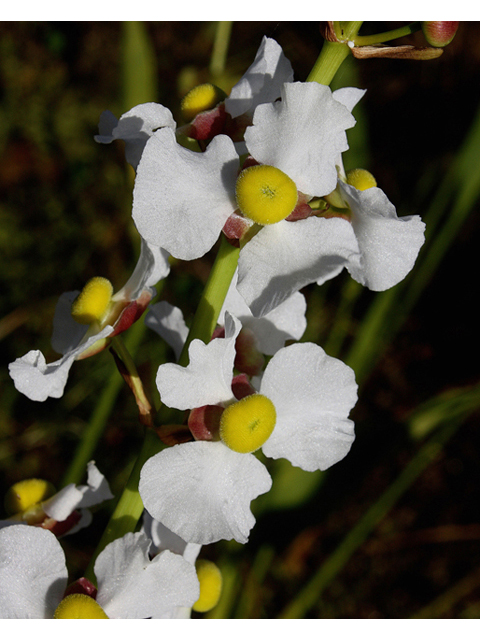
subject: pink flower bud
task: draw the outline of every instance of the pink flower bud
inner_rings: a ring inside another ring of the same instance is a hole
[[[457,21],[426,21],[422,23],[422,30],[426,40],[432,47],[443,47],[449,44],[453,39],[458,28],[459,22]]]

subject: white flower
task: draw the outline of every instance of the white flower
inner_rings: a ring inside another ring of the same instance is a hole
[[[199,593],[198,581],[194,567],[180,556],[165,550],[150,560],[148,554],[151,543],[143,533],[129,533],[109,544],[98,556],[94,568],[98,586],[96,601],[109,618],[159,618],[176,606],[190,607],[198,599]],[[68,578],[63,549],[53,534],[40,528],[19,526],[11,526],[0,531],[0,618],[51,618],[64,596]]]
[[[110,338],[125,330],[139,318],[155,293],[154,285],[169,274],[168,256],[165,250],[149,244],[142,239],[140,256],[132,275],[122,289],[112,296],[101,322],[88,325],[76,323],[71,314],[72,304],[78,295],[79,291],[68,292],[61,295],[57,304],[53,324],[52,347],[63,356],[58,360],[47,364],[44,355],[38,350],[32,350],[9,365],[9,371],[17,390],[36,401],[44,401],[49,397],[58,398],[63,395],[70,369],[74,361],[90,356],[105,348]]]
[[[233,538],[244,544],[255,521],[249,507],[251,500],[270,489],[271,479],[264,465],[251,453],[242,453],[218,440],[183,443],[162,451],[148,460],[142,469],[139,488],[145,507],[152,516],[187,541],[202,544]],[[320,347],[310,342],[281,348],[271,359],[260,382],[259,393],[247,398],[265,397],[274,407],[276,418],[273,431],[262,445],[262,451],[267,457],[276,458],[283,457],[305,470],[326,469],[340,460],[348,453],[354,438],[354,426],[348,415],[357,398],[357,387],[352,370],[341,362],[326,355]],[[157,376],[157,385],[164,404],[180,409],[192,409],[211,404],[231,407],[236,405],[231,385],[233,377],[234,344],[241,327],[239,321],[226,313],[225,338],[214,339],[207,345],[197,340],[193,340],[189,350],[190,364],[184,368],[174,364],[160,365]]]
[[[21,512],[13,514],[10,519],[0,521],[0,528],[20,524],[40,524],[44,528],[51,530],[57,535],[72,534],[91,523],[92,517],[89,507],[99,504],[114,497],[104,476],[97,468],[94,461],[90,461],[87,465],[87,485],[76,485],[72,483],[50,497],[38,503],[28,504],[28,507]],[[19,483],[26,488],[22,490],[28,492],[28,481]]]
[[[232,140],[223,135],[217,135],[203,153],[195,153],[179,146],[171,130],[163,129],[153,134],[147,143],[138,167],[134,193],[133,218],[141,235],[154,244],[158,244],[180,259],[193,259],[201,256],[211,248],[228,219],[238,207],[235,197],[239,162]],[[245,140],[249,152],[258,162],[272,166],[287,174],[306,199],[327,194],[335,188],[337,179],[336,162],[342,151],[348,148],[345,131],[356,123],[347,107],[333,97],[329,88],[313,83],[285,83],[281,91],[281,101],[271,104],[260,104],[255,110],[252,126],[246,129]],[[255,316],[264,315],[306,284],[334,277],[359,250],[353,234],[339,221],[312,217],[292,222],[286,220],[264,226],[241,250],[239,264],[239,290]]]

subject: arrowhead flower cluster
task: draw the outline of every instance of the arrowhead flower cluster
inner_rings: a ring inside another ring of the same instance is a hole
[[[284,459],[305,471],[326,470],[347,456],[355,437],[351,412],[358,398],[354,370],[312,342],[300,342],[306,328],[307,300],[300,290],[311,283],[322,284],[346,270],[354,280],[376,292],[398,284],[411,271],[424,240],[424,224],[417,214],[401,218],[368,171],[344,169],[342,155],[348,148],[347,131],[356,125],[352,110],[366,92],[350,87],[333,91],[320,83],[295,81],[292,67],[275,40],[264,38],[253,63],[227,96],[211,84],[195,88],[182,102],[183,123],[178,124],[167,107],[153,103],[138,105],[117,119],[110,111],[102,114],[96,141],[104,145],[123,139],[126,158],[135,171],[132,217],[141,238],[141,255],[130,279],[117,294],[106,278],[94,278],[81,290],[62,294],[55,310],[52,346],[62,357],[48,364],[40,350],[31,351],[10,365],[10,374],[17,389],[35,402],[62,396],[73,361],[99,353],[146,312],[145,324],[172,348],[176,362],[159,364],[155,380],[162,405],[177,411],[178,425],[155,425],[150,413],[144,425],[154,428],[166,446],[146,459],[134,491],[145,508],[142,531],[120,536],[99,552],[94,567],[97,585],[84,578],[68,586],[64,553],[48,521],[58,524],[83,508],[112,497],[103,477],[90,462],[88,486],[70,486],[54,496],[46,486],[29,485],[32,492],[28,504],[19,498],[0,532],[0,614],[4,617],[102,617],[179,618],[207,610],[218,601],[222,579],[215,565],[198,557],[203,546],[223,539],[246,543],[255,520],[250,503],[273,486],[268,459]],[[190,329],[180,309],[163,300],[151,305],[157,283],[169,275],[169,257],[192,261],[208,253],[220,239],[236,259],[225,282],[225,268],[214,269]],[[117,355],[117,362],[140,407],[139,377],[130,360]]]

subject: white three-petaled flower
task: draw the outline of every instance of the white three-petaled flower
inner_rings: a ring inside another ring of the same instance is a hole
[[[155,293],[154,285],[169,274],[168,254],[165,250],[157,246],[150,245],[142,238],[140,256],[132,275],[122,289],[112,296],[110,304],[111,312],[107,316],[103,326],[97,327],[80,324],[71,317],[71,305],[78,295],[79,291],[68,292],[61,295],[57,303],[53,324],[52,346],[57,353],[63,354],[60,359],[47,364],[43,353],[38,350],[32,350],[9,365],[9,371],[16,388],[31,400],[44,401],[49,397],[58,398],[63,395],[70,369],[74,361],[92,355],[105,348],[109,338],[126,329],[139,317]]]
[[[142,469],[139,490],[146,508],[152,516],[187,541],[205,544],[222,539],[233,539],[244,544],[255,521],[250,509],[250,501],[270,489],[272,481],[264,465],[251,453],[237,453],[218,440],[189,442],[166,449],[149,459]],[[267,457],[288,459],[292,464],[308,471],[327,468],[339,461],[348,453],[354,439],[354,424],[347,416],[357,400],[357,387],[352,370],[340,361],[330,357],[317,345],[303,342],[280,349],[270,361],[261,380],[258,391],[273,403],[277,418],[273,432],[261,449]],[[207,346],[198,340],[192,341],[189,350],[190,364],[185,368],[172,364],[160,365],[157,376],[157,384],[164,404],[180,409],[191,409],[210,404],[227,405],[235,401],[232,390],[233,368],[236,338],[241,328],[241,323],[227,312],[225,326],[225,338],[214,339]]]

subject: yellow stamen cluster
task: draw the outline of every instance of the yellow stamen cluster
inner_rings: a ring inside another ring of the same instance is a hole
[[[100,605],[91,597],[87,595],[78,593],[66,596],[60,603],[54,613],[54,619],[109,619]]]
[[[95,277],[88,281],[73,303],[71,309],[71,315],[78,323],[86,325],[101,321],[107,310],[113,293],[113,289],[112,285],[108,279],[100,277]]]
[[[267,397],[260,394],[253,394],[242,399],[226,408],[221,417],[219,433],[224,444],[234,451],[241,453],[248,453],[259,449],[267,440],[273,431],[276,421],[276,411],[274,405]]]
[[[52,496],[55,492],[54,486],[50,483],[41,479],[31,478],[16,483],[10,487],[5,496],[5,509],[9,515],[21,513]]]
[[[195,116],[202,112],[213,108],[226,97],[226,94],[218,87],[210,83],[206,83],[197,86],[190,90],[184,97],[181,102],[181,112],[183,119],[187,122],[195,118]]]
[[[298,198],[297,188],[293,180],[281,170],[275,167],[267,165],[254,165],[243,170],[238,177],[236,185],[236,198],[238,206],[243,215],[261,225],[273,224],[284,219],[294,211]]]
[[[372,187],[376,187],[377,183],[373,175],[368,171],[364,169],[358,168],[347,172],[347,183],[354,187],[358,190],[363,191]]]
[[[206,560],[198,560],[196,565],[197,576],[200,584],[200,597],[192,607],[194,611],[202,613],[209,611],[218,603],[222,589],[222,575],[219,569],[213,562]]]

